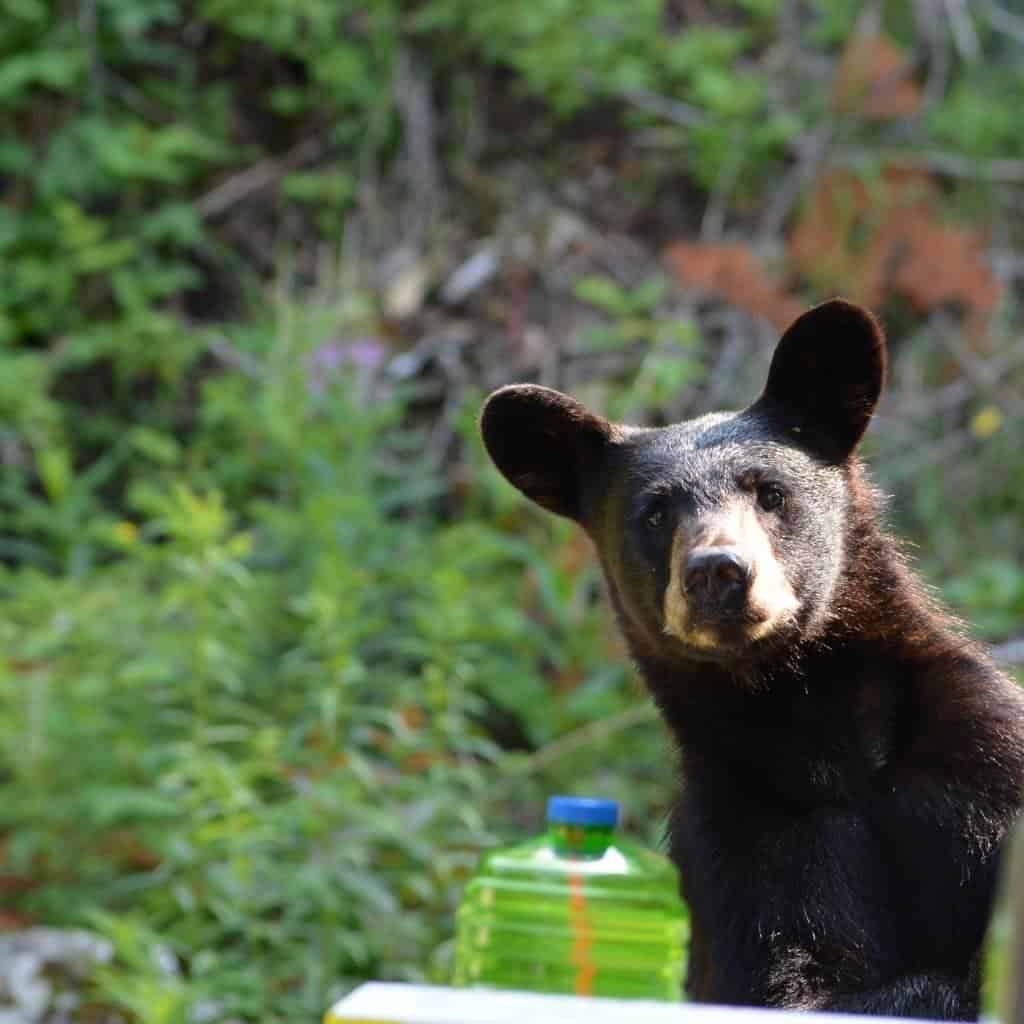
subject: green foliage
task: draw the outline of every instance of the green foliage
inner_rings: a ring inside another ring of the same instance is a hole
[[[282,181],[281,200],[307,212],[331,238],[354,192],[352,169],[366,149],[385,140],[365,131],[366,123],[391,125],[390,101],[383,120],[376,113],[388,90],[395,39],[391,6],[313,1],[300,4],[207,2],[191,13],[166,0],[110,0],[59,10],[27,0],[9,1],[0,13],[0,164],[5,202],[0,208],[0,256],[7,271],[0,301],[0,410],[22,455],[14,481],[5,484],[4,506],[13,506],[22,558],[34,552],[39,565],[82,563],[82,546],[70,538],[50,550],[35,549],[49,511],[32,505],[40,485],[50,495],[73,470],[89,466],[111,485],[124,480],[128,447],[119,443],[128,423],[165,436],[181,427],[180,399],[206,347],[203,335],[182,328],[179,311],[186,297],[228,287],[236,269],[196,199],[236,170],[318,133],[325,147],[338,146],[339,166],[315,171],[297,169]],[[106,416],[89,416],[82,431],[76,401],[54,402],[53,392],[80,393],[102,396]]]
[[[693,322],[661,314],[658,307],[667,290],[667,282],[661,277],[652,278],[631,289],[625,289],[607,276],[587,276],[576,282],[575,293],[578,298],[602,311],[607,319],[604,323],[590,328],[583,340],[586,346],[601,351],[620,348],[640,343],[643,353],[630,380],[625,386],[613,387],[605,397],[604,405],[609,416],[626,421],[642,416],[645,409],[662,408],[668,405],[701,375],[702,369],[698,332]]]
[[[863,7],[859,0],[830,0],[830,2],[815,5],[814,18],[811,28],[811,37],[816,44],[829,46],[841,46],[853,31],[857,17]]]
[[[648,341],[655,337],[676,337],[683,340],[688,332],[684,325],[659,319],[656,315],[656,307],[666,292],[667,284],[663,278],[652,278],[629,291],[610,278],[596,275],[582,278],[575,284],[576,297],[604,312],[610,319],[610,323],[591,329],[587,339],[588,345],[596,349],[613,348],[636,341]]]
[[[206,1006],[219,1018],[266,1020],[316,1016],[346,983],[360,977],[443,977],[454,904],[479,851],[501,832],[535,828],[548,787],[628,791],[630,811],[651,840],[663,748],[649,719],[620,745],[633,755],[611,784],[602,751],[584,744],[569,761],[503,752],[496,739],[506,718],[517,723],[531,749],[599,718],[624,712],[636,703],[623,662],[602,656],[606,626],[590,600],[595,570],[552,563],[548,546],[570,542],[567,530],[529,519],[527,534],[548,538],[541,547],[493,525],[496,478],[478,481],[478,508],[461,521],[443,525],[428,511],[441,483],[409,455],[410,440],[400,427],[401,401],[360,405],[349,366],[311,376],[311,357],[332,340],[319,325],[339,322],[314,306],[282,308],[278,323],[232,336],[254,359],[255,376],[229,372],[207,380],[197,435],[188,455],[171,438],[141,427],[125,441],[126,457],[145,458],[148,472],[130,490],[130,519],[94,518],[85,538],[100,565],[87,574],[53,576],[28,568],[0,572],[0,591],[12,611],[0,624],[0,834],[7,833],[5,871],[34,878],[21,908],[48,920],[96,926],[115,942],[118,960],[98,978],[98,994],[149,1021],[180,1020]],[[508,782],[514,781],[518,817],[509,819]],[[230,453],[246,448],[245,480]]]
[[[663,0],[642,0],[625,6],[613,0],[550,0],[528,5],[481,4],[470,0],[431,0],[412,21],[413,30],[457,37],[456,54],[465,55],[467,47],[474,56],[515,69],[527,90],[544,97],[555,113],[564,117],[604,101],[664,95],[691,105],[693,123],[680,148],[692,147],[692,170],[703,184],[713,184],[723,169],[730,167],[741,142],[748,170],[763,176],[801,126],[798,118],[772,109],[766,76],[742,63],[772,30],[778,5],[772,0],[734,4],[744,27],[698,24],[677,32],[667,31]]]
[[[1012,105],[1005,103],[1005,97],[1018,94],[1024,86],[1024,72],[1018,64],[1001,65],[956,83],[943,103],[931,117],[936,142],[971,157],[984,158],[1020,156],[1024,151],[1024,145]]]
[[[24,515],[40,491],[75,488],[71,478],[87,469],[105,476],[105,494],[120,498],[131,474],[123,434],[134,427],[176,437],[192,423],[179,398],[205,364],[207,338],[181,324],[213,301],[232,309],[246,289],[230,209],[206,202],[224,180],[314,140],[324,157],[314,166],[292,166],[260,197],[259,224],[298,223],[320,238],[336,243],[364,168],[377,165],[398,138],[393,68],[403,47],[433,71],[437,101],[455,103],[468,78],[494,64],[511,71],[517,86],[543,101],[548,133],[557,135],[572,117],[588,110],[620,111],[618,131],[636,120],[658,124],[675,161],[704,188],[723,183],[748,198],[773,181],[791,140],[821,114],[821,95],[780,102],[771,53],[781,31],[777,0],[742,0],[717,6],[713,20],[673,21],[675,7],[656,0],[623,5],[614,0],[539,0],[523,5],[437,0],[415,5],[326,0],[206,0],[187,10],[169,0],[110,0],[56,9],[33,0],[7,0],[0,8],[0,256],[7,271],[0,303],[0,412],[20,457],[0,507],[14,516],[21,555],[47,567],[89,564],[89,548],[65,528],[59,545],[43,540],[50,509]],[[1012,115],[999,99],[1020,84],[1012,61],[951,79],[948,98],[929,115],[936,139],[970,155],[1015,154],[1019,146]],[[839,47],[854,24],[858,3],[816,5],[803,31],[807,42]],[[661,116],[666,102],[685,111],[678,124]],[[76,515],[89,510],[90,498],[75,492]]]
[[[953,466],[941,464],[918,474],[901,513],[905,530],[913,535],[927,536],[927,544],[919,554],[930,577],[944,582],[944,595],[965,618],[975,634],[996,642],[1019,634],[1024,617],[1024,542],[1020,529],[1024,488],[1024,463],[1020,460],[1018,439],[1024,423],[1019,412],[1004,419],[1000,413],[994,423],[995,429],[969,457],[958,458]],[[953,488],[948,479],[952,471],[957,475]],[[886,484],[899,485],[897,480],[885,480]],[[879,467],[885,475],[885,458]]]
[[[972,623],[981,635],[997,639],[1007,636],[1024,618],[1024,572],[1017,563],[1000,559],[989,559],[972,568],[969,572],[955,579],[947,588],[947,596],[955,604],[970,610]]]

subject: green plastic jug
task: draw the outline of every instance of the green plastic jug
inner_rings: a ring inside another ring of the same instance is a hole
[[[548,834],[516,846],[495,850],[485,855],[476,876],[469,882],[457,915],[454,984],[528,990],[538,992],[669,1000],[680,1000],[688,928],[674,866],[662,856],[615,835],[619,807],[613,800],[555,795],[548,801]]]

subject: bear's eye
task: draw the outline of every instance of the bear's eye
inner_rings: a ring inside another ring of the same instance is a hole
[[[758,503],[763,510],[768,511],[777,511],[782,507],[785,501],[785,495],[781,487],[776,484],[771,483],[761,485],[757,491],[757,497]]]
[[[646,529],[655,530],[663,526],[667,518],[667,499],[662,493],[647,497],[639,509],[639,521]]]

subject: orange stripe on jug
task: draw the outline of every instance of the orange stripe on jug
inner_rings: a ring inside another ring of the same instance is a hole
[[[570,890],[569,911],[570,926],[573,937],[571,961],[576,968],[576,974],[574,990],[577,995],[592,995],[596,967],[591,957],[593,941],[593,935],[584,888],[583,877],[577,872],[570,872],[568,876]]]

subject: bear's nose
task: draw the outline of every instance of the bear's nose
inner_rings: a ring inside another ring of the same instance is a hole
[[[736,549],[728,547],[706,547],[694,549],[689,555],[685,564],[683,584],[687,596],[712,602],[724,611],[739,611],[745,602],[751,578],[751,566]]]

